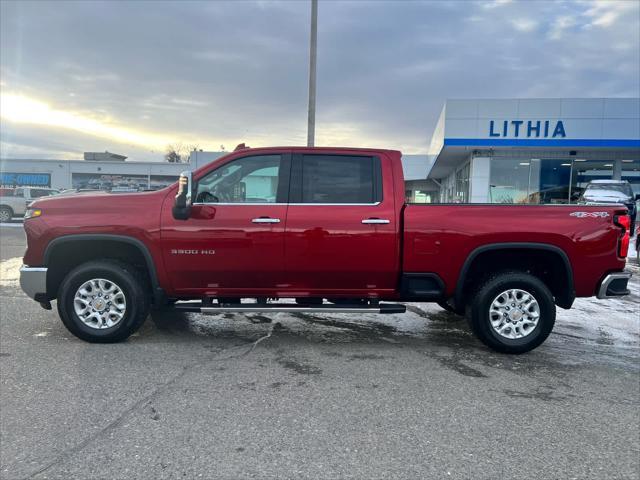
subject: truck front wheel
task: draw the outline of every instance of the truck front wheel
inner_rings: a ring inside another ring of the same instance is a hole
[[[480,287],[467,310],[468,319],[472,330],[481,341],[494,350],[505,353],[519,354],[532,350],[544,342],[554,327],[556,311],[553,296],[545,284],[538,278],[528,274],[514,271],[497,274],[486,280]]]
[[[65,326],[72,334],[85,341],[96,343],[109,343],[121,341],[127,338],[141,326],[149,312],[149,298],[144,277],[132,267],[124,263],[110,260],[86,262],[71,271],[63,280],[58,290],[58,312]]]

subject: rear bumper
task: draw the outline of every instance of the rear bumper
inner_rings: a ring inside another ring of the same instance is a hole
[[[20,269],[20,284],[23,291],[31,298],[35,300],[41,301],[42,298],[46,297],[46,291],[47,267],[29,267],[23,265]]]
[[[631,278],[632,274],[627,272],[610,273],[605,277],[598,288],[597,297],[601,299],[620,296],[628,295],[630,292],[627,286],[628,280]]]

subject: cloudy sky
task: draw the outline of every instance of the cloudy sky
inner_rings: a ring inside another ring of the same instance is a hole
[[[310,6],[308,1],[100,2],[0,2],[1,157],[79,158],[83,151],[113,151],[137,160],[160,160],[167,144],[195,144],[206,150],[232,149],[240,141],[252,146],[299,145],[306,143],[308,52]],[[319,1],[317,144],[398,148],[408,153],[424,153],[445,98],[640,96],[640,1],[521,1]]]

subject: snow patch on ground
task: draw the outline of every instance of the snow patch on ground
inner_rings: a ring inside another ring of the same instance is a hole
[[[5,286],[17,286],[19,282],[19,270],[22,265],[22,257],[14,257],[0,262],[0,285]]]
[[[570,310],[558,309],[555,331],[567,335],[576,335],[599,344],[610,345],[618,345],[636,348],[640,348],[640,268],[634,259],[628,258],[626,270],[633,274],[629,284],[630,295],[624,297],[599,300],[594,297],[577,299]]]

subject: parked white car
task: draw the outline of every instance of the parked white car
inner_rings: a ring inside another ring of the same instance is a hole
[[[628,208],[631,219],[631,225],[630,232],[634,232],[635,225],[638,212],[637,202],[640,201],[640,194],[634,194],[633,189],[627,180],[594,180],[589,182],[579,198],[578,203],[587,204],[620,204],[624,205]]]
[[[59,190],[41,187],[18,187],[16,188],[4,188],[0,189],[0,222],[6,222],[15,216],[23,216],[28,205],[34,200],[41,197],[58,194]]]

